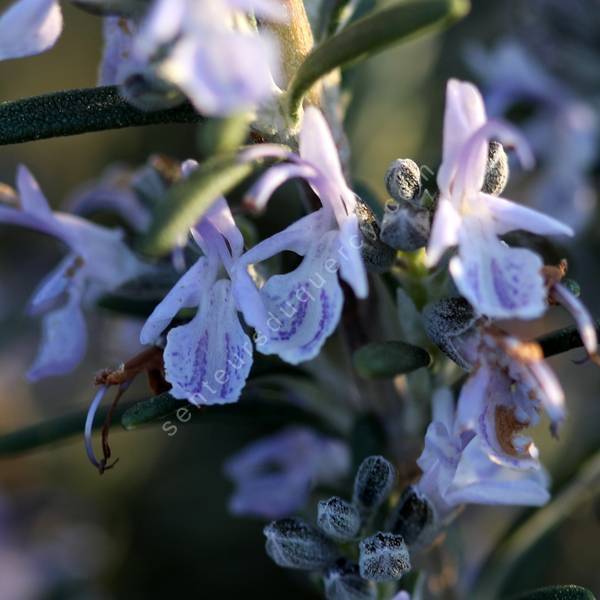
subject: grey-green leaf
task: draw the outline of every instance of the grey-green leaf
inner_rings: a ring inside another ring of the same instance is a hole
[[[252,174],[262,165],[263,161],[242,162],[236,154],[227,154],[214,157],[202,163],[195,172],[172,188],[164,202],[157,207],[150,229],[140,242],[139,249],[142,253],[153,256],[160,256],[169,252],[181,238],[186,236],[189,230],[202,216],[219,196],[226,194]]]
[[[164,393],[136,403],[127,410],[121,418],[121,425],[127,430],[132,430],[140,426],[167,416],[175,411],[179,408],[187,406],[185,402],[174,398],[168,393]]]
[[[450,24],[465,15],[470,7],[468,0],[407,0],[401,1],[358,20],[326,40],[312,51],[298,70],[291,83],[288,92],[289,107],[292,118],[297,117],[304,96],[319,79],[334,69],[362,57],[374,54],[393,44],[405,41],[435,28]]]
[[[427,351],[419,347],[400,341],[385,341],[387,342],[372,343],[362,347],[354,353],[353,359],[354,365],[360,376],[367,379],[390,378],[397,375],[406,374],[429,365],[431,360],[430,356]]]
[[[512,600],[595,600],[594,594],[590,591],[582,587],[575,585],[563,585],[561,586],[551,586],[542,588],[519,595]]]

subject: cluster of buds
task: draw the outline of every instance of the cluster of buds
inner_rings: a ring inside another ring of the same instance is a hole
[[[298,518],[288,518],[274,521],[264,528],[267,553],[280,567],[321,572],[325,594],[327,600],[373,600],[378,597],[378,583],[400,581],[411,569],[409,546],[415,545],[430,523],[432,513],[426,500],[410,486],[390,509],[389,499],[396,482],[396,473],[392,464],[381,456],[370,456],[363,461],[355,476],[352,500],[348,501],[336,496],[319,502],[316,527]]]

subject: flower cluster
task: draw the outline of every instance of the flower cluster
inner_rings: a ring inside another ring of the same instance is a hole
[[[132,407],[134,424],[151,422],[179,409],[222,414],[241,399],[252,410],[271,392],[277,397],[273,409],[289,408],[301,421],[250,445],[228,460],[223,471],[235,486],[229,507],[234,514],[275,520],[265,527],[266,552],[278,566],[312,572],[329,600],[408,600],[418,587],[403,577],[467,504],[541,506],[550,499],[550,479],[529,431],[546,415],[555,438],[567,416],[565,394],[545,359],[543,345],[515,334],[514,322],[538,320],[556,305],[570,312],[588,358],[598,364],[597,324],[579,297],[578,285],[567,277],[567,260],[547,260],[533,242],[542,235],[565,241],[582,223],[564,221],[503,197],[509,178],[509,151],[514,151],[523,167],[532,168],[534,152],[543,159],[542,177],[555,194],[567,189],[577,196],[589,187],[588,174],[596,154],[597,126],[588,109],[513,45],[503,45],[496,54],[471,53],[471,60],[486,83],[490,113],[503,116],[513,102],[525,98],[543,105],[554,127],[529,122],[525,136],[506,121],[488,116],[481,92],[472,83],[451,79],[447,82],[441,160],[436,174],[408,158],[394,160],[384,176],[388,202],[359,195],[347,161],[336,73],[319,50],[311,54],[312,33],[296,49],[294,60],[309,66],[281,64],[301,29],[289,20],[307,17],[303,6],[269,0],[73,0],[76,5],[102,15],[105,41],[98,85],[117,87],[125,100],[106,89],[124,115],[189,111],[217,138],[205,163],[154,155],[137,171],[116,164],[70,198],[70,212],[53,211],[28,167],[18,166],[15,188],[0,184],[0,221],[51,236],[68,248],[64,259],[41,283],[29,303],[29,314],[42,316],[42,342],[28,376],[31,381],[72,372],[82,362],[89,340],[84,311],[98,304],[138,317],[142,353],[96,375],[97,390],[84,427],[87,455],[101,473],[112,466],[107,438],[116,405],[135,377],[146,372],[153,397]],[[57,0],[16,0],[0,17],[0,60],[29,56],[51,49],[62,32],[62,14]],[[295,218],[253,228],[272,200],[279,209],[295,186],[302,212]],[[92,440],[95,415],[110,386],[119,387],[102,432],[103,460],[95,458]],[[347,40],[366,43],[356,31],[329,46],[343,64],[354,56]],[[296,515],[318,498],[316,527]],[[343,28],[353,2],[327,26]],[[239,120],[245,124],[233,144],[226,133]],[[97,213],[109,213],[112,226],[98,224]],[[384,26],[367,20],[367,37]],[[349,501],[351,464],[358,465]],[[161,235],[163,255],[151,243]],[[289,25],[294,35],[276,33]]]
[[[243,238],[224,199],[218,199],[193,230],[193,237],[203,253],[156,308],[142,329],[141,342],[147,344],[154,343],[182,308],[197,308],[196,316],[189,323],[172,328],[167,335],[164,357],[166,378],[172,385],[171,395],[198,405],[233,402],[239,398],[253,360],[253,343],[242,327],[237,313],[243,314],[245,323],[254,328],[254,347],[263,354],[275,354],[293,365],[316,356],[327,338],[332,334],[340,318],[343,300],[338,274],[351,285],[359,298],[367,294],[366,275],[360,252],[361,242],[357,217],[353,211],[356,202],[344,179],[330,131],[322,115],[315,109],[308,109],[300,135],[300,155],[284,155],[291,163],[271,168],[249,193],[249,200],[255,208],[264,205],[274,190],[289,177],[302,177],[316,189],[323,206],[280,232],[264,240],[245,252]],[[289,273],[262,278],[259,271],[260,263],[285,250],[290,250],[303,257],[299,266]],[[272,155],[279,148],[266,145],[249,150],[253,154]],[[219,278],[219,269],[224,271],[224,278]],[[248,160],[248,152],[241,159]]]
[[[203,114],[224,115],[252,109],[278,91],[275,81],[279,76],[279,60],[276,41],[265,32],[257,29],[256,20],[286,21],[287,13],[277,2],[270,0],[210,0],[200,5],[192,0],[155,0],[146,12],[129,7],[125,1],[111,10],[118,14],[105,17],[104,29],[105,47],[99,77],[100,85],[121,85],[124,96],[135,105],[149,110],[179,104],[184,93]],[[17,0],[0,18],[0,60],[30,56],[47,50],[54,45],[62,32],[63,20],[58,0]],[[97,2],[81,0],[81,7],[98,10]]]

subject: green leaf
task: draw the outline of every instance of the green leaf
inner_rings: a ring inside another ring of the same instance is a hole
[[[590,591],[577,585],[563,585],[561,586],[553,586],[541,588],[536,590],[519,595],[512,600],[595,600],[595,595]]]
[[[326,423],[317,415],[302,408],[281,400],[282,393],[270,394],[259,386],[248,384],[244,390],[243,395],[237,403],[220,405],[195,406],[185,401],[174,399],[168,392],[148,399],[142,400],[128,407],[121,417],[121,424],[126,430],[130,431],[145,425],[157,422],[173,414],[177,415],[179,410],[186,411],[179,416],[181,423],[193,422],[201,424],[224,420],[238,419],[243,421],[259,419],[265,422],[272,421],[279,423],[299,423],[309,425],[323,432],[330,434],[340,434],[337,430]],[[274,399],[267,399],[272,395]]]
[[[211,158],[200,165],[198,169],[188,178],[172,187],[166,199],[156,209],[150,231],[140,240],[139,249],[142,253],[153,256],[160,256],[169,252],[181,238],[186,236],[189,230],[202,216],[216,198],[229,192],[262,166],[264,159],[251,162],[241,162],[237,154],[226,154]]]
[[[98,131],[156,124],[179,123],[194,123],[204,120],[189,102],[173,108],[155,111],[143,111],[133,107],[120,95],[117,86],[105,86],[93,88],[68,90],[39,96],[0,103],[0,145],[13,144]]]
[[[388,341],[386,342],[368,344],[355,352],[353,356],[354,365],[359,374],[366,379],[390,378],[397,375],[406,374],[429,365],[431,361],[430,356],[426,350],[401,341]]]
[[[251,114],[247,113],[237,113],[226,117],[208,119],[199,127],[197,139],[198,143],[198,149],[202,157],[209,157],[215,155],[234,151],[245,142],[248,132],[251,119]]]
[[[469,0],[405,0],[371,14],[353,23],[328,39],[314,49],[307,57],[296,73],[288,89],[289,112],[293,120],[297,119],[304,96],[319,79],[334,69],[353,61],[378,52],[393,44],[408,40],[436,28],[446,26],[464,16],[470,8]]]
[[[179,408],[187,408],[189,404],[184,401],[175,399],[168,393],[164,393],[157,396],[136,403],[123,413],[121,420],[121,424],[127,431],[135,429],[140,426],[163,418],[173,413]]]

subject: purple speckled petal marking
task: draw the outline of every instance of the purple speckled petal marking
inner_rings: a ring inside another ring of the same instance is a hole
[[[252,343],[241,327],[231,289],[231,282],[223,279],[216,282],[208,292],[204,294],[196,315],[193,320],[186,324],[172,329],[167,336],[167,344],[164,355],[166,378],[172,385],[171,393],[175,398],[185,399],[197,405],[232,403],[238,399],[244,385],[252,363]]]
[[[259,292],[268,314],[266,328],[258,332],[257,349],[266,354],[276,353],[283,359],[293,364],[308,360],[316,356],[326,339],[334,330],[339,320],[343,301],[343,297],[334,263],[339,264],[339,234],[331,230],[310,247],[300,266],[290,273],[271,277]]]
[[[453,258],[450,263],[450,271],[459,290],[469,301],[480,314],[497,318],[535,318],[543,314],[547,306],[546,299],[547,294],[541,272],[542,262],[538,256],[529,250],[521,248],[511,248],[496,238],[492,231],[488,231],[477,218],[464,219],[461,232],[459,256]]]

